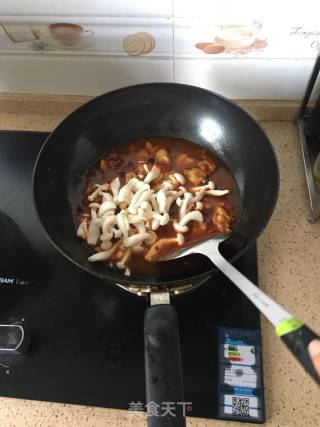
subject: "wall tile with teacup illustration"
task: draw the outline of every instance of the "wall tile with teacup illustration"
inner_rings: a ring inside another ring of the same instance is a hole
[[[242,56],[248,56],[250,57],[261,56],[268,45],[267,37],[262,23],[256,20],[251,22],[243,23],[234,23],[230,24],[209,22],[185,18],[175,18],[175,56],[178,58],[222,58]]]
[[[39,18],[37,22],[14,23],[2,22],[0,29],[0,53],[33,53],[64,54],[118,56],[136,56],[169,58],[173,57],[173,24],[171,18],[128,18],[115,17],[99,19],[90,18],[64,19],[53,19],[43,23]]]
[[[313,59],[320,47],[320,28],[319,19],[310,11],[317,10],[319,5],[318,0],[305,0],[305,7],[301,9],[301,3],[287,1],[255,2],[251,0],[227,0],[223,2],[207,0],[174,0],[175,37],[175,56],[183,58],[203,58],[210,59],[235,57],[244,58],[308,58]]]

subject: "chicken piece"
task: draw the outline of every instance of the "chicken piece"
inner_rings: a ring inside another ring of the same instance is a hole
[[[158,240],[153,244],[145,255],[145,260],[149,262],[156,262],[159,258],[164,256],[168,254],[171,250],[178,247],[178,243],[177,238],[162,238]]]
[[[155,150],[156,152],[156,147],[152,145],[148,140],[145,145],[145,147],[148,151],[150,154],[154,155]]]
[[[81,212],[78,217],[79,223],[83,221],[89,222],[91,218],[90,214],[89,213]]]
[[[90,216],[89,214],[81,213],[79,216],[79,224],[77,230],[77,237],[79,237],[83,239],[83,240],[87,240],[89,223],[90,223]]]
[[[207,230],[207,224],[204,222],[194,221],[192,224],[191,229],[192,237],[196,237],[195,238],[199,235],[203,235]]]
[[[125,253],[123,250],[119,249],[119,250],[115,252],[115,255],[111,258],[113,259],[120,260],[124,257]]]
[[[198,185],[203,182],[204,182],[206,176],[205,172],[198,168],[193,168],[189,169],[185,169],[184,168],[183,173],[187,178],[193,185]]]
[[[166,148],[161,148],[163,149],[158,150],[155,155],[155,162],[163,165],[167,165],[170,164],[171,161],[168,150],[164,149]]]
[[[96,183],[94,181],[90,181],[86,186],[83,192],[85,196],[88,196],[94,192],[96,188]]]
[[[233,217],[229,215],[227,211],[222,207],[218,206],[215,210],[212,220],[213,223],[219,232],[225,234],[230,234],[232,230],[231,229],[231,224],[233,221]]]
[[[187,155],[186,153],[182,153],[178,155],[176,159],[176,166],[179,170],[190,167],[194,164],[195,160]]]
[[[106,159],[104,157],[100,162],[100,169],[102,172],[106,172],[108,168],[108,163]]]
[[[144,149],[144,148],[140,150],[137,155],[137,159],[140,161],[142,161],[147,162],[151,156],[147,149]]]
[[[135,172],[127,172],[125,176],[125,180],[126,184],[127,184],[129,180],[133,178],[137,178],[137,176]]]
[[[146,167],[145,169],[145,164],[143,163],[138,163],[136,167],[135,172],[139,179],[140,179],[144,178],[147,174]]]
[[[200,160],[198,164],[201,170],[208,176],[213,173],[215,172],[216,168],[215,164],[207,160]]]

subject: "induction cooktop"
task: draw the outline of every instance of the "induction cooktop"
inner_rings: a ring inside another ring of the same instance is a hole
[[[68,261],[51,245],[44,234],[33,206],[32,187],[32,172],[36,157],[46,137],[47,133],[2,131],[0,135],[0,230],[2,238],[0,249],[0,344],[0,396],[135,410],[145,409],[143,322],[146,299],[130,293],[113,284],[91,276]],[[205,283],[191,291],[171,298],[178,312],[180,328],[184,376],[185,401],[190,403],[187,415],[206,418],[221,418],[241,421],[264,422],[264,405],[259,312],[222,274],[216,274]],[[257,284],[257,251],[254,245],[234,265]]]

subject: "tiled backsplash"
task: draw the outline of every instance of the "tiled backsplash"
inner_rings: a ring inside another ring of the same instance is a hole
[[[173,58],[173,27],[171,18],[122,17],[111,17],[102,19],[87,19],[83,18],[71,19],[43,18],[43,21],[23,23],[2,22],[2,30],[0,34],[0,53],[6,53],[32,54],[41,53],[52,55],[56,54],[75,55],[132,56],[167,57]],[[154,40],[153,47],[146,52],[142,49],[144,42],[148,39]],[[126,42],[131,40],[131,44]]]
[[[228,96],[237,97],[270,97],[296,98],[301,96],[315,56],[320,46],[320,25],[315,16],[318,0],[305,0],[303,5],[288,0],[255,2],[251,0],[226,0],[222,3],[216,0],[113,0],[2,0],[0,7],[0,66],[6,67],[6,61],[13,61],[12,55],[23,56],[29,64],[37,63],[39,72],[55,61],[55,68],[64,66],[66,71],[71,68],[76,58],[88,71],[92,65],[92,75],[99,75],[100,70],[94,67],[100,62],[92,57],[101,57],[100,65],[109,63],[108,68],[117,69],[119,74],[119,84],[116,75],[110,74],[108,90],[124,83],[120,76],[126,75],[125,84],[134,84],[141,80],[141,73],[147,81],[161,80],[168,81],[168,68],[172,67],[172,80],[195,84],[219,91]],[[79,88],[75,90],[78,94],[105,90],[82,80],[77,71]],[[67,80],[61,67],[61,87],[68,91],[66,84]],[[0,90],[12,90],[13,84],[12,78],[8,85],[3,81]],[[130,72],[130,68],[139,70],[139,78]],[[48,92],[56,91],[48,80]],[[29,89],[36,90],[32,82]],[[66,61],[58,60],[62,55]],[[28,91],[28,79],[25,84]],[[165,69],[163,76],[160,71]]]
[[[250,58],[287,58],[291,59],[314,58],[317,51],[320,47],[320,25],[292,23],[287,22],[278,27],[271,21],[263,21],[253,20],[245,22],[237,21],[229,23],[209,22],[205,19],[182,17],[94,17],[28,17],[1,17],[0,34],[0,53],[16,53],[23,54],[36,53],[78,55],[126,56],[131,54],[124,47],[124,41],[127,36],[145,32],[155,39],[154,48],[148,53],[148,57],[169,57],[209,59]]]

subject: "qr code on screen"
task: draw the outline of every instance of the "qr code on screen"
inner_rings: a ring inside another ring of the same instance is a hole
[[[241,416],[250,416],[249,413],[249,398],[236,397],[232,397],[232,415]]]

